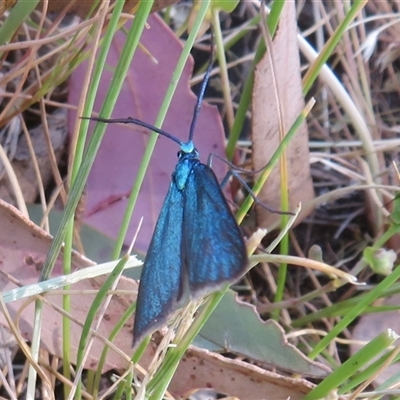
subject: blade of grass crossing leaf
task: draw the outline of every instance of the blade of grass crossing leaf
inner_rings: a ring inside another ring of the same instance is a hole
[[[105,346],[103,350],[99,359],[98,366],[95,375],[93,386],[93,397],[95,398],[99,395],[100,385],[101,380],[103,376],[103,368],[105,364],[107,355],[110,347]],[[119,333],[126,323],[131,319],[134,312],[136,308],[136,303],[132,303],[123,314],[111,332],[108,339],[111,343]],[[138,349],[135,353],[135,356],[141,347],[140,345]],[[138,360],[133,360],[131,361],[135,364]],[[142,342],[145,343],[144,351],[148,343]]]
[[[103,303],[108,293],[115,281],[120,276],[125,265],[128,260],[129,256],[125,255],[118,263],[115,268],[102,285],[98,291],[91,305],[86,318],[82,331],[78,347],[76,366],[77,368],[77,374],[73,385],[71,389],[71,396],[74,396],[74,389],[76,389],[76,397],[77,399],[81,398],[82,382],[82,376],[78,372],[82,372],[84,358],[87,353],[88,340],[90,339],[90,330],[98,313],[99,309]]]
[[[400,277],[400,266],[398,266],[392,273],[383,280],[373,289],[367,294],[364,297],[360,302],[355,304],[353,308],[349,309],[346,314],[328,333],[315,347],[308,355],[309,358],[314,359],[334,339],[355,319],[371,304],[382,295],[382,293],[393,285]]]
[[[250,72],[245,83],[236,114],[234,123],[229,136],[226,150],[227,160],[232,161],[237,142],[241,133],[246,116],[251,100],[254,82],[254,69],[265,53],[266,49],[264,41],[261,40],[256,51],[255,57],[250,68]],[[277,28],[282,11],[286,1],[274,1],[271,7],[271,11],[268,16],[267,23],[271,37],[273,37]]]
[[[271,171],[280,159],[282,153],[286,149],[296,132],[304,121],[311,110],[315,103],[315,99],[311,99],[307,104],[300,115],[299,115],[274,153],[266,168],[262,172],[252,188],[254,195],[258,194],[268,178]],[[254,199],[250,196],[248,196],[242,205],[236,216],[239,224],[243,220],[246,215],[254,202]]]
[[[277,73],[275,59],[273,42],[268,30],[268,27],[261,23],[261,26],[265,42],[269,50],[267,53],[274,91],[275,102],[277,109],[279,125],[279,136],[281,140],[285,136],[283,119],[284,119],[281,99],[280,99],[278,86],[281,83],[276,80]],[[280,175],[281,209],[284,211],[288,211],[289,206],[288,173],[288,164],[286,151],[283,151],[281,157],[279,158],[280,168]],[[281,264],[278,270],[277,289],[274,298],[274,302],[279,302],[283,299],[284,289],[286,283],[287,271],[287,264]],[[284,234],[280,243],[280,254],[288,254],[289,248],[289,235]],[[287,215],[282,215],[280,221],[281,231],[283,231],[288,222],[289,218]],[[272,311],[271,318],[279,321],[280,310],[277,309]],[[262,17],[262,21],[266,20],[264,4],[262,2],[261,5],[260,12]]]
[[[156,127],[161,127],[166,115],[186,63],[200,28],[201,23],[204,19],[211,0],[202,1],[192,29],[187,39],[171,79],[167,92],[165,96],[158,115],[154,125]],[[134,182],[120,229],[113,253],[113,259],[119,258],[132,215],[139,193],[147,169],[158,137],[157,133],[152,132],[150,137],[137,174],[135,178]]]
[[[399,337],[392,330],[388,330],[380,334],[366,345],[334,371],[303,398],[306,400],[316,400],[326,398],[331,393],[335,393],[341,384],[357,372],[367,363],[376,356],[387,349]]]
[[[281,158],[281,156],[289,144],[292,138],[301,125],[305,120],[315,103],[315,99],[311,99],[303,110],[303,111],[295,121],[273,155],[268,165],[259,177],[253,187],[254,196],[258,194],[268,178],[272,170]],[[283,297],[284,288],[286,280],[287,266],[286,264],[281,264],[279,270],[277,290],[275,296],[275,301],[280,301]],[[242,221],[255,200],[249,195],[242,205],[237,216],[238,221]],[[288,254],[289,240],[287,235],[285,235],[283,240],[280,245],[281,250],[281,254]],[[282,215],[281,222],[281,230],[284,230],[289,218]],[[272,318],[278,321],[280,310],[277,309],[272,311]]]
[[[281,158],[281,156],[289,144],[294,135],[304,121],[311,110],[315,103],[315,99],[311,99],[295,121],[271,158],[267,166],[257,180],[252,188],[254,195],[258,194],[268,178],[272,170]],[[287,268],[286,264],[281,264],[279,270],[278,282],[279,284],[275,295],[276,301],[280,301],[283,297],[284,286],[286,279],[286,274]],[[242,205],[237,215],[237,220],[241,222],[255,200],[249,195]],[[288,238],[286,234],[286,239],[281,246],[281,254],[287,254],[288,250]],[[281,227],[284,230],[288,220],[288,217],[281,219]],[[279,316],[279,310],[274,310],[272,314],[273,318],[277,320]]]

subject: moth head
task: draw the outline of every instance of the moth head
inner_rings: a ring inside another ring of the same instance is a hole
[[[180,159],[184,157],[199,158],[199,154],[192,141],[190,141],[186,143],[181,143],[180,147],[181,147],[179,152],[178,153],[178,158]]]

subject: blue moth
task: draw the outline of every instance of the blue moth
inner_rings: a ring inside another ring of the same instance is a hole
[[[140,279],[133,332],[133,346],[138,345],[145,337],[166,324],[173,313],[189,299],[195,299],[214,292],[239,279],[245,272],[248,260],[245,244],[239,227],[221,190],[220,185],[212,169],[207,165],[200,162],[199,155],[192,140],[198,114],[211,71],[212,64],[211,60],[202,84],[201,90],[196,104],[187,142],[182,142],[170,133],[134,118],[110,119],[91,117],[89,119],[107,123],[130,123],[142,126],[158,133],[179,144],[178,162],[172,175],[170,186],[162,207],[144,263]]]
[[[199,161],[199,155],[192,142],[181,145],[177,163],[167,195],[164,201],[146,257],[141,276],[137,301],[134,329],[134,345],[138,344],[147,334],[165,324],[168,318],[189,296],[194,299],[218,290],[226,285],[235,281],[243,275],[247,264],[247,255],[245,245],[240,230],[223,194],[217,179],[211,168]]]

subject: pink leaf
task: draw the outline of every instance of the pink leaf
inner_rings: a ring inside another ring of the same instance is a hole
[[[87,183],[87,206],[84,221],[114,238],[118,233],[127,202],[148,138],[148,133],[145,129],[134,126],[122,126],[110,124],[108,128]],[[154,123],[183,46],[166,24],[155,14],[149,18],[149,27],[142,36],[141,43],[159,63],[155,63],[140,47],[136,53],[117,104],[113,113],[114,118],[134,117],[150,124]],[[159,137],[155,151],[138,199],[126,241],[131,241],[141,216],[145,217],[143,226],[137,241],[137,248],[146,251],[164,198],[168,189],[179,149],[178,145],[167,138]],[[178,137],[181,141],[187,141],[196,98],[188,84],[193,68],[193,61],[191,58],[185,68],[164,124],[162,128]],[[222,124],[216,108],[204,103],[198,120],[194,139],[203,162],[207,162],[207,157],[211,153],[224,157],[224,136]],[[109,54],[107,70],[104,74],[94,110],[99,110],[112,76],[111,70],[118,62],[125,37],[120,31],[115,38]],[[71,78],[70,103],[77,105],[82,87],[85,66],[80,66]],[[220,179],[225,175],[226,167],[223,163],[215,162],[216,174]],[[70,119],[72,125],[74,117]]]

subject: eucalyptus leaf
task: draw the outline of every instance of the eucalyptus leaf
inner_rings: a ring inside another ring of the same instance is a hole
[[[261,320],[254,306],[238,301],[233,291],[228,291],[219,304],[196,339],[194,344],[212,351],[236,353],[261,363],[268,364],[283,370],[308,376],[321,378],[326,376],[330,371],[328,367],[309,359],[294,346],[288,342],[280,325],[273,320],[265,321]]]

